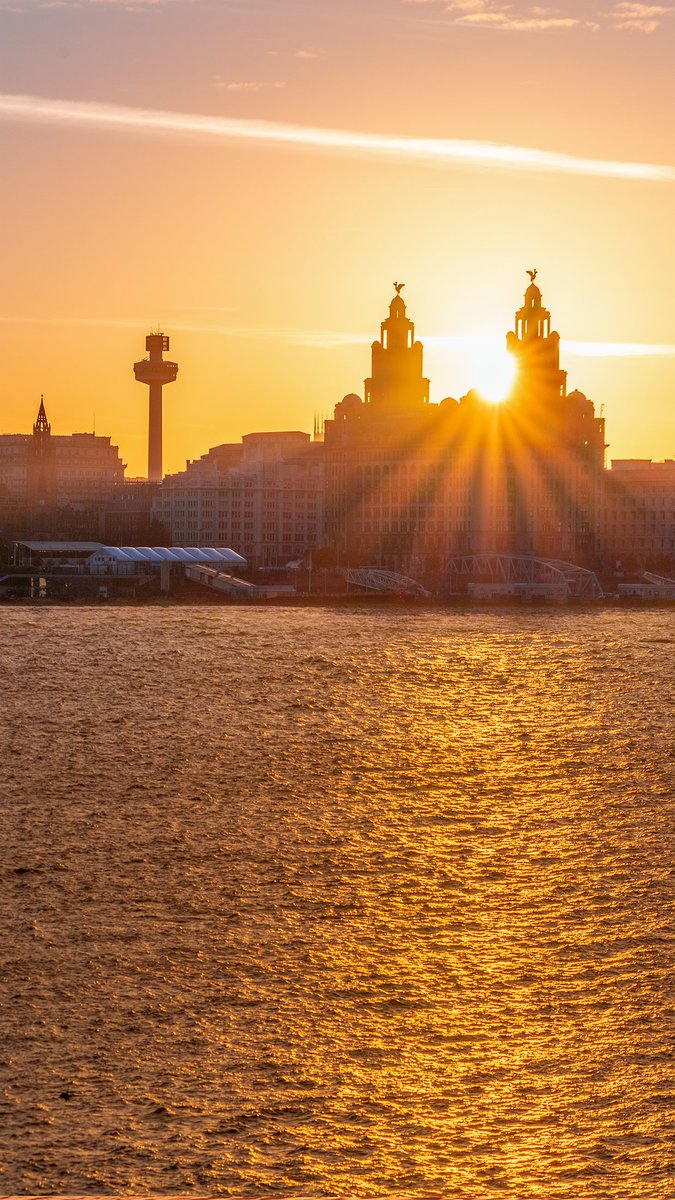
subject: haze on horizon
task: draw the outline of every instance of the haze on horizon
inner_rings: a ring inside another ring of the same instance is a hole
[[[130,475],[145,473],[147,397],[131,373],[150,328],[162,325],[181,370],[165,401],[165,466],[171,472],[215,445],[255,429],[311,428],[315,412],[328,415],[343,393],[360,390],[395,278],[406,281],[405,300],[424,347],[432,401],[473,387],[486,346],[502,346],[533,267],[561,339],[569,382],[605,408],[611,457],[671,457],[675,452],[675,331],[672,317],[675,81],[675,5],[610,0],[566,0],[538,5],[509,0],[369,0],[361,6],[330,0],[0,0],[0,138],[5,180],[0,209],[7,237],[0,319],[4,369],[1,432],[26,432],[43,393],[54,433],[95,428],[119,444]]]

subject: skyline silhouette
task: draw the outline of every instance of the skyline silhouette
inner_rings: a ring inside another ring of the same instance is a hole
[[[565,363],[607,414],[615,456],[661,457],[674,451],[675,338],[670,301],[675,255],[670,232],[674,164],[668,116],[675,108],[672,62],[675,22],[667,7],[567,0],[553,12],[520,0],[466,6],[374,0],[357,8],[321,3],[230,5],[207,0],[51,4],[16,0],[0,7],[0,140],[5,178],[0,215],[8,231],[0,311],[3,364],[2,429],[29,429],[42,390],[61,429],[90,428],[92,412],[123,444],[131,475],[146,468],[146,415],[125,364],[137,357],[137,335],[160,322],[180,343],[181,376],[172,390],[164,460],[171,471],[223,437],[237,438],[249,428],[310,427],[315,412],[330,413],[336,393],[362,377],[361,359],[386,279],[408,280],[435,400],[478,386],[477,369],[486,347],[500,347],[522,265],[539,268],[563,334]]]
[[[418,579],[433,592],[441,591],[458,555],[511,554],[559,560],[611,576],[617,561],[663,570],[675,561],[675,460],[612,459],[612,471],[606,470],[605,412],[571,382],[561,359],[561,342],[537,281],[538,269],[526,270],[530,282],[504,341],[513,368],[501,391],[486,397],[476,389],[433,403],[424,363],[424,348],[403,298],[404,281],[394,281],[388,311],[371,346],[371,370],[360,395],[352,391],[336,402],[330,417],[315,417],[313,434],[296,430],[248,432],[237,442],[219,442],[162,481],[162,385],[176,381],[178,364],[165,359],[170,337],[158,331],[145,337],[149,358],[133,363],[135,380],[149,386],[148,480],[122,480],[124,466],[109,438],[89,434],[53,437],[42,400],[32,435],[0,436],[0,491],[5,510],[5,531],[15,538],[78,529],[90,538],[105,529],[124,531],[123,543],[132,544],[131,530],[155,528],[155,540],[166,545],[235,547],[255,570],[309,561],[320,550],[333,567],[375,568]],[[72,501],[89,495],[88,508]]]
[[[476,380],[463,392],[455,393],[458,400],[474,395],[482,402],[496,406],[508,403],[526,381],[520,377],[524,371],[532,370],[520,352],[523,326],[527,326],[526,308],[517,312],[515,330],[506,330],[502,348],[482,343],[482,360],[478,364]],[[163,353],[169,350],[170,338],[157,330],[146,335],[145,342],[149,358],[133,363],[134,378],[149,387],[150,407],[149,432],[146,436],[147,480],[158,482],[172,470],[163,471],[164,437],[162,384],[174,382],[178,374],[178,364],[163,360]],[[542,344],[552,348],[546,351],[547,358],[537,368],[551,361],[551,352],[557,362],[567,345],[557,331],[551,332],[551,313],[542,309],[541,319],[547,335]],[[376,386],[384,402],[391,404],[397,388],[404,386],[405,371],[401,378],[385,375],[378,379]],[[428,352],[428,338],[415,339],[415,325],[404,320],[408,347],[421,365],[421,355]],[[406,285],[402,282],[393,281],[395,293],[390,316],[395,308],[398,315],[406,316],[406,305],[401,294]],[[539,276],[539,269],[528,269],[524,272],[531,280],[524,299],[528,306],[528,297],[537,296],[536,304],[541,302],[541,293],[535,281]],[[337,394],[329,411],[311,416],[315,438],[338,402]],[[167,431],[174,441],[173,427],[180,418],[180,402],[170,410]],[[421,383],[420,398],[429,403],[434,380],[426,377]],[[624,456],[612,453],[612,457],[670,458],[666,451],[649,456],[632,453]],[[364,394],[367,404],[373,399],[372,390],[373,380],[365,379]],[[286,414],[279,413],[278,430],[291,428],[291,421],[284,419]],[[253,432],[251,426],[255,419],[253,407],[247,425],[242,427],[241,434]],[[382,345],[386,348],[388,321],[381,325]],[[432,407],[436,407],[452,398],[448,396],[433,398]],[[217,428],[211,446],[225,441]],[[569,371],[561,371],[561,387],[565,388]],[[108,432],[112,439],[123,442],[112,427]],[[431,346],[453,339],[431,338]],[[178,446],[178,455],[182,462],[190,461]],[[369,339],[365,336],[356,344],[365,346]],[[208,447],[202,446],[195,458],[204,453]],[[373,353],[378,354],[377,343],[372,343]],[[550,420],[550,414],[541,413],[542,418]],[[603,401],[600,406],[602,416],[606,407]],[[10,429],[1,429],[0,433],[11,433]],[[143,477],[130,472],[130,477]],[[185,386],[190,391],[190,380]],[[58,432],[66,434],[62,427]],[[124,454],[127,449],[121,445]]]

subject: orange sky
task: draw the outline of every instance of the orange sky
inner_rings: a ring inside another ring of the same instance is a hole
[[[369,369],[369,342],[377,335],[397,278],[422,341],[433,400],[460,395],[475,383],[482,356],[502,344],[526,285],[525,267],[538,267],[541,289],[561,338],[569,381],[604,406],[611,457],[675,455],[674,237],[675,13],[671,5],[570,0],[530,5],[517,0],[295,0],[0,0],[0,151],[3,167],[0,212],[5,239],[0,317],[3,357],[0,432],[28,430],[43,392],[54,433],[91,429],[113,436],[133,476],[147,469],[146,394],[133,380],[132,361],[143,356],[145,333],[160,322],[180,367],[178,381],[165,392],[165,468],[174,471],[213,445],[256,429],[311,428],[314,413],[328,414],[344,393],[360,389]]]

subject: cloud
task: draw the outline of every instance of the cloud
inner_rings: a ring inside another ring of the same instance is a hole
[[[597,21],[584,18],[548,6],[534,5],[515,5],[507,0],[443,0],[443,10],[453,24],[477,28],[484,28],[520,32],[541,32],[578,29],[595,30],[599,28]],[[435,3],[437,0],[404,0],[405,3]]]
[[[527,4],[511,0],[401,0],[407,4],[434,6],[440,8],[452,24],[468,27],[523,32],[538,32],[575,30],[598,31],[603,25],[620,30],[648,33],[654,32],[675,9],[672,5],[644,3],[639,0],[618,0],[610,10],[595,10],[589,2],[585,6],[584,16],[580,16],[578,5],[571,4],[569,0],[561,7]]]
[[[623,358],[646,357],[675,357],[675,345],[659,343],[632,343],[569,341],[561,340],[561,351],[575,357]]]
[[[38,124],[151,136],[162,135],[226,142],[236,141],[323,151],[385,160],[426,162],[444,166],[459,166],[534,173],[552,173],[646,182],[675,183],[675,166],[587,158],[545,150],[484,141],[414,137],[293,125],[258,120],[142,109],[85,101],[56,100],[27,95],[0,94],[0,120],[27,121]]]
[[[178,332],[212,335],[249,340],[277,340],[308,348],[331,349],[356,345],[371,345],[373,331],[361,332],[345,330],[304,329],[281,327],[228,325],[216,322],[191,321],[162,319],[170,334]],[[675,343],[600,342],[567,340],[563,339],[560,344],[561,352],[571,357],[594,358],[675,358]],[[0,325],[80,326],[136,330],[151,326],[156,319],[143,315],[58,316],[48,317],[41,315],[12,314],[0,316]],[[422,335],[421,340],[425,348],[451,352],[493,351],[504,347],[504,338],[469,334],[445,335]],[[192,306],[179,312],[230,313],[237,309],[217,306]]]
[[[226,325],[222,323],[163,319],[162,322],[172,335],[178,332],[219,336],[247,340],[279,341],[308,348],[333,349],[351,345],[371,345],[373,332],[364,333],[336,330],[304,329],[277,327]],[[48,317],[31,315],[0,315],[0,325],[17,325],[64,326],[137,330],[150,327],[156,321],[145,316],[99,316],[93,317],[71,316]],[[206,306],[202,309],[198,308],[180,311],[228,312],[236,310]]]
[[[621,0],[612,10],[605,14],[614,24],[616,28],[620,30],[651,33],[657,30],[662,24],[664,18],[673,15],[674,10],[672,6],[656,5],[625,0]]]
[[[659,343],[579,341],[562,339],[560,343],[561,353],[570,357],[595,358],[629,358],[662,357],[675,358],[675,344]],[[453,351],[481,351],[490,352],[504,347],[504,338],[476,335],[456,335],[452,336],[438,335],[425,336],[421,333],[421,340],[426,348]]]
[[[570,17],[547,17],[525,16],[519,17],[503,10],[492,10],[467,15],[459,23],[468,25],[487,26],[497,29],[519,32],[542,32],[554,30],[567,30],[582,28],[595,30],[599,28],[597,23],[584,21]]]
[[[217,77],[214,81],[214,86],[219,89],[234,92],[258,92],[269,88],[278,89],[284,88],[287,84],[283,81],[264,82],[260,81],[236,81],[226,80],[221,77]]]
[[[276,49],[268,49],[266,52],[267,56],[277,58],[281,57],[309,61],[323,58],[326,54],[326,50],[305,47],[301,47],[295,50],[283,53]]]
[[[176,0],[38,0],[38,7],[45,9],[64,8],[79,9],[103,5],[110,7],[113,6],[130,10],[154,7],[176,2]]]
[[[0,0],[0,11],[7,11],[19,13],[29,11],[36,8],[41,10],[68,9],[80,10],[100,6],[114,7],[131,12],[139,12],[145,9],[155,9],[175,3],[191,3],[195,0]]]

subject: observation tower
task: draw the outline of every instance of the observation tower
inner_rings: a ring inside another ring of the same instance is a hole
[[[162,390],[164,385],[175,381],[179,364],[163,359],[163,353],[169,350],[169,337],[160,332],[146,336],[146,347],[149,357],[134,364],[134,372],[136,380],[148,386],[149,392],[148,481],[161,482],[163,476],[162,465]]]

